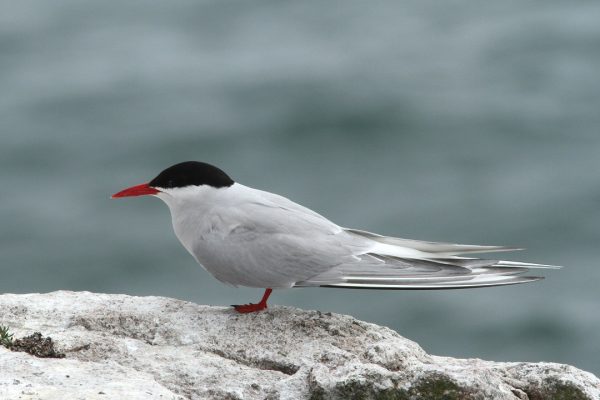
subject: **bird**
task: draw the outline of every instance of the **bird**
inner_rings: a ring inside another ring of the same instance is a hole
[[[273,290],[296,287],[319,287],[381,289],[447,289],[485,287],[525,283],[540,280],[544,277],[522,275],[532,269],[550,269],[559,267],[550,265],[472,257],[471,254],[523,250],[519,248],[503,246],[469,245],[398,238],[340,226],[316,212],[280,195],[242,185],[216,166],[198,161],[186,161],[168,167],[148,182],[130,187],[113,194],[112,198],[140,196],[154,196],[165,202],[170,211],[174,232],[183,246],[199,264],[218,280],[228,285],[261,288],[265,290],[261,300],[257,303],[233,305],[234,310],[240,313],[250,313],[266,309],[268,300]]]

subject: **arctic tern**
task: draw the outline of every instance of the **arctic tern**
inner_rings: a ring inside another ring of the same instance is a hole
[[[235,286],[266,288],[260,303],[233,306],[237,312],[246,313],[267,309],[267,300],[274,288],[309,287],[365,288],[372,289],[444,289],[482,287],[524,283],[539,280],[543,277],[521,275],[533,268],[559,268],[548,265],[464,257],[465,254],[521,250],[516,248],[431,242],[383,236],[366,231],[341,227],[315,212],[279,195],[245,186],[236,182],[220,169],[207,163],[188,161],[167,168],[149,182],[131,187],[114,194],[112,198],[148,195],[157,197],[166,203],[170,210],[174,232],[187,251],[210,273],[219,281]]]

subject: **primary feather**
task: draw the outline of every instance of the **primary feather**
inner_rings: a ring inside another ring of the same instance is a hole
[[[544,279],[538,276],[520,276],[533,268],[559,268],[554,266],[510,261],[460,257],[458,255],[468,253],[481,253],[520,250],[516,248],[501,246],[488,246],[430,242],[383,236],[362,230],[346,229],[348,233],[370,239],[376,243],[371,252],[358,256],[354,263],[337,266],[322,274],[303,282],[298,282],[296,286],[320,286],[348,288],[395,289],[448,289],[505,285],[529,282]]]

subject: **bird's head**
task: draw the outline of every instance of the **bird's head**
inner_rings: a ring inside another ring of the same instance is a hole
[[[168,199],[184,196],[202,187],[222,188],[231,186],[234,182],[227,174],[220,169],[216,167],[206,163],[194,161],[187,161],[172,166],[164,170],[157,176],[149,182],[130,187],[116,193],[110,197],[117,198],[150,195],[156,196],[164,200],[168,203]]]

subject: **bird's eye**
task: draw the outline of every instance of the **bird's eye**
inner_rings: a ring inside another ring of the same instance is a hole
[[[174,187],[174,181],[173,179],[169,179],[167,183],[167,187],[171,188]]]

